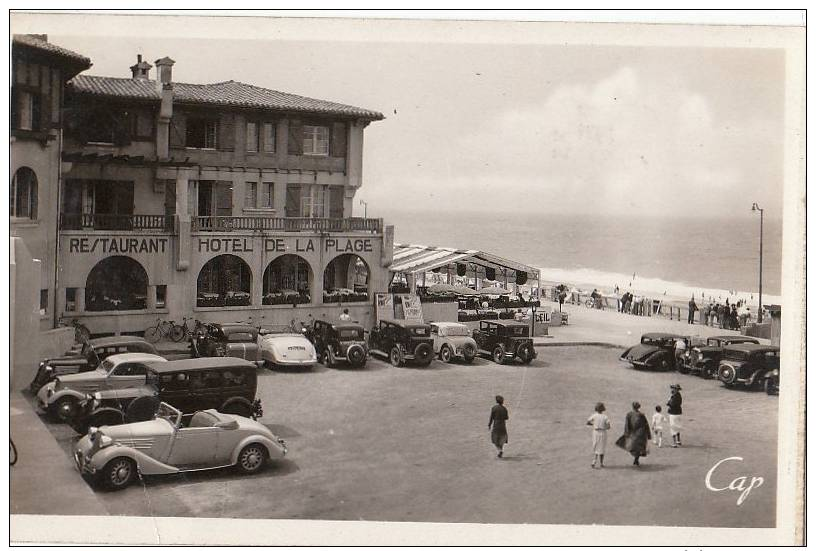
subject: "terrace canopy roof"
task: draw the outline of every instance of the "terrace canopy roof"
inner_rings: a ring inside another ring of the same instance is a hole
[[[394,244],[393,260],[389,270],[396,273],[411,274],[423,273],[455,263],[466,264],[473,264],[502,271],[526,272],[529,279],[537,280],[539,276],[539,270],[530,266],[489,253],[477,250],[458,249],[411,244]]]

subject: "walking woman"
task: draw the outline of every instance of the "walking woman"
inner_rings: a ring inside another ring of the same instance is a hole
[[[594,470],[596,462],[600,461],[600,468],[604,468],[604,458],[606,446],[607,432],[611,425],[609,419],[604,413],[606,409],[602,402],[598,402],[595,407],[595,413],[588,418],[586,424],[593,427],[592,441],[594,457],[591,466]]]
[[[505,399],[500,395],[495,396],[496,405],[492,406],[488,427],[491,432],[491,440],[497,451],[497,457],[501,458],[503,455],[503,447],[508,441],[508,436],[506,426],[506,422],[509,418],[509,414],[507,409],[503,404]]]
[[[648,442],[651,438],[651,432],[649,427],[649,423],[645,415],[639,411],[641,406],[639,402],[636,401],[632,403],[632,411],[628,412],[625,419],[624,431],[624,435],[619,438],[616,445],[629,452],[634,458],[633,465],[640,466],[639,460],[641,456],[646,456],[648,452],[647,448]]]

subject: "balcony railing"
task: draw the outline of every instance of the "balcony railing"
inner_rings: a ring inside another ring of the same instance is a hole
[[[78,214],[60,213],[60,230],[97,230],[130,231],[138,230],[171,231],[173,227],[173,217],[169,215],[138,214],[130,215],[108,214]]]
[[[254,217],[206,216],[199,216],[192,219],[192,231],[273,231],[294,232],[305,231],[316,232],[359,232],[382,233],[382,219],[354,218],[288,218]]]

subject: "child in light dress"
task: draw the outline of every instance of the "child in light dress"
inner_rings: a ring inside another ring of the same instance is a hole
[[[662,442],[663,434],[667,420],[665,416],[662,412],[662,407],[658,404],[655,408],[655,412],[652,418],[652,423],[653,443],[662,448]]]
[[[595,407],[595,413],[588,418],[586,424],[593,427],[593,432],[592,441],[594,457],[591,466],[594,469],[598,461],[601,469],[603,466],[607,437],[607,433],[611,426],[609,419],[604,413],[606,408],[602,402],[598,402]]]

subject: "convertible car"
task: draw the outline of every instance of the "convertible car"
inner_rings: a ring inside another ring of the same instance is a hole
[[[235,466],[244,473],[252,474],[260,471],[268,461],[283,458],[287,452],[285,442],[276,436],[263,424],[240,416],[220,413],[215,410],[206,410],[187,416],[166,403],[161,403],[153,420],[114,426],[93,427],[74,447],[74,458],[77,468],[83,476],[112,490],[124,489],[140,475],[172,474],[186,471],[212,469]]]
[[[688,342],[688,337],[677,334],[665,333],[646,333],[642,335],[640,343],[629,348],[621,354],[620,360],[630,363],[636,369],[660,369],[666,371],[675,369],[675,358],[674,349],[676,340],[682,340]]]
[[[282,367],[299,367],[312,368],[317,362],[317,356],[315,348],[311,341],[306,337],[306,330],[299,332],[289,326],[272,326],[261,329],[259,338],[260,360],[263,361],[265,367],[270,368],[277,366]]]

